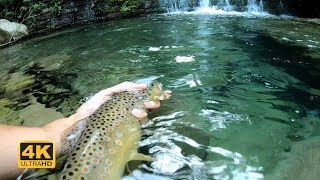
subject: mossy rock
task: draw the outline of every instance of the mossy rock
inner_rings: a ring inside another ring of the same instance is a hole
[[[11,100],[6,98],[2,98],[4,99],[0,99],[0,115],[1,113],[0,120],[0,124],[15,125],[21,125],[23,120],[19,119],[19,112],[15,111],[10,107],[12,107],[16,106],[17,102]]]
[[[9,93],[15,91],[21,90],[28,87],[32,86],[35,82],[35,76],[31,75],[27,75],[22,72],[18,72],[10,74],[9,74],[6,80],[6,82],[4,86],[5,93]]]

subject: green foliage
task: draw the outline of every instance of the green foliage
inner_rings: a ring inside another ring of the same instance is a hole
[[[39,1],[33,0],[0,0],[0,5],[1,9],[3,9],[0,13],[0,17],[2,18],[9,19],[7,20],[23,23],[25,23],[31,27],[35,25],[36,19],[42,12],[45,8],[46,9],[50,12],[55,14],[59,14],[61,11],[62,6],[61,5],[63,0],[58,0],[48,1],[51,3],[43,3],[42,1],[38,0]]]
[[[139,8],[144,4],[144,0],[118,0],[123,3],[122,4],[120,10],[122,12],[126,12],[138,9]]]

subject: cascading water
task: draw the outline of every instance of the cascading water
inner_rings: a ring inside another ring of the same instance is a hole
[[[218,4],[216,5],[220,8],[218,9],[221,9],[225,11],[233,11],[234,9],[234,7],[230,4],[229,0],[219,0]]]
[[[161,3],[162,7],[166,8],[168,12],[185,12],[191,9],[196,9],[200,12],[209,12],[210,10],[214,11],[225,12],[235,12],[235,10],[239,11],[244,10],[249,13],[263,13],[263,4],[262,0],[247,0],[246,2],[243,0],[232,1],[228,0],[219,0],[217,1],[207,0],[161,0]]]
[[[189,0],[160,0],[160,3],[162,7],[166,8],[167,12],[180,12],[187,11],[189,6],[188,4]]]
[[[208,0],[201,0],[199,4],[200,4],[199,7],[200,8],[210,8],[210,1]]]
[[[259,5],[256,1],[257,0],[248,0],[247,5],[246,7],[248,12],[252,13],[259,12],[259,13],[263,12],[263,5],[262,0],[259,1]]]

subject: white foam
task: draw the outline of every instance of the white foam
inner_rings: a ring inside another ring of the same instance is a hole
[[[153,52],[157,51],[160,51],[161,49],[157,47],[149,47],[150,48],[147,50],[151,51],[155,51]]]
[[[186,62],[191,62],[195,61],[194,58],[194,56],[177,56],[175,59],[175,61],[179,63]]]

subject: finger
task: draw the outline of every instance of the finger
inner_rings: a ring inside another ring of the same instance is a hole
[[[160,107],[160,101],[147,101],[149,102],[144,102],[144,106],[148,109],[156,109]]]
[[[142,119],[146,118],[147,117],[147,113],[145,111],[138,109],[134,108],[131,113],[131,114],[141,120]]]
[[[147,89],[147,85],[145,84],[138,84],[130,82],[124,82],[122,83],[117,85],[110,88],[110,90],[114,93],[118,93],[123,91],[132,90],[142,90]]]

